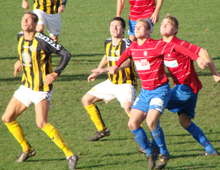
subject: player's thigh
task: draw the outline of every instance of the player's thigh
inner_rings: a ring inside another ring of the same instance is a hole
[[[42,129],[47,122],[49,109],[50,109],[51,100],[53,92],[53,90],[52,90],[48,92],[40,91],[33,91],[32,93],[32,97],[33,95],[32,101],[35,105],[36,119],[37,126]]]
[[[82,102],[84,106],[88,106],[97,102],[101,100],[103,100],[89,93],[86,93],[82,98]]]
[[[151,131],[155,129],[158,124],[159,119],[161,115],[161,112],[158,111],[153,109],[149,109],[147,116],[146,122]]]
[[[91,87],[93,88],[86,93],[88,93],[100,99],[101,99],[107,103],[113,100],[114,99],[115,99],[114,91],[114,87],[110,80],[108,78],[107,80],[103,82],[96,85],[97,86]]]
[[[50,101],[49,101],[46,99],[45,99],[41,101],[35,105],[36,119],[37,126],[40,128],[43,128],[46,124],[48,121],[48,114],[50,107]]]
[[[38,23],[36,24],[40,24],[44,25],[48,22],[46,22],[46,17],[47,13],[39,9],[35,9],[33,12],[38,16]]]
[[[2,117],[3,122],[5,123],[9,123],[15,120],[16,120],[16,119],[27,107],[20,101],[16,98],[14,97],[12,97],[7,107],[5,112]]]

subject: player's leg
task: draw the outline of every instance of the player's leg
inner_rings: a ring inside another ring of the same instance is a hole
[[[24,135],[23,129],[21,127],[16,120],[19,115],[28,107],[30,103],[28,100],[26,95],[29,93],[25,90],[27,90],[25,87],[21,86],[20,87],[14,94],[7,107],[5,112],[2,117],[2,120],[5,124],[11,133],[19,143],[20,144],[22,148],[22,152],[16,161],[18,162],[22,162],[29,158],[30,157],[35,155],[35,151],[34,150],[30,145],[26,139]]]
[[[129,121],[128,124],[129,128],[133,134],[136,141],[141,147],[145,152],[147,157],[148,165],[148,169],[152,169],[155,167],[155,163],[157,156],[157,155],[152,149],[148,140],[147,134],[146,133],[140,125],[146,117],[147,114],[144,112],[140,110],[136,109],[132,109],[130,115]]]
[[[106,102],[107,103],[114,99],[115,98],[114,94],[113,96],[112,87],[113,89],[111,81],[108,79],[107,80],[95,86],[85,94],[82,98],[82,102],[84,106],[84,107],[90,116],[91,119],[95,125],[97,129],[98,130],[94,136],[89,139],[91,141],[97,141],[103,137],[111,135],[109,130],[104,123],[103,119],[102,119],[100,111],[95,103],[102,100]]]
[[[134,30],[135,30],[136,21],[129,20],[128,23],[128,32],[129,38],[132,42],[136,40],[135,34]]]
[[[179,121],[182,127],[188,131],[194,138],[196,140],[204,147],[206,151],[205,155],[218,155],[218,153],[214,148],[205,135],[201,129],[193,122],[193,120],[192,122],[190,117],[188,117],[188,115],[184,113],[180,113],[178,117],[179,117]]]
[[[36,29],[37,32],[42,32],[42,34],[44,30],[44,26],[46,23],[45,13],[46,14],[44,11],[37,9],[36,8],[33,12],[38,16],[38,21]]]
[[[149,110],[147,116],[147,124],[149,128],[151,131],[152,136],[159,147],[160,151],[160,157],[158,162],[156,166],[156,168],[161,169],[165,167],[168,162],[169,158],[169,153],[166,146],[165,137],[162,129],[159,124],[159,119],[163,112],[166,107],[170,97],[170,88],[168,84],[167,83],[153,90],[149,91],[149,97],[151,94],[152,98],[150,99],[149,106]]]
[[[48,101],[52,99],[48,98],[48,99],[49,100],[45,99],[35,104],[36,120],[37,126],[48,135],[51,139],[64,153],[67,159],[67,163],[69,164],[69,169],[75,169],[75,168],[77,164],[78,156],[71,151],[65,142],[62,136],[58,130],[52,125],[48,122],[48,114],[50,106],[50,101]]]
[[[91,119],[95,125],[98,131],[105,131],[107,128],[104,123],[103,121],[98,107],[95,103],[102,100],[102,99],[99,98],[89,93],[86,93],[82,98],[82,102],[87,112],[90,116]]]

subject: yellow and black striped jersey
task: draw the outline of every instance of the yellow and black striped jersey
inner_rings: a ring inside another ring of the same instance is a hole
[[[58,73],[58,75],[61,73],[66,66],[71,56],[71,55],[63,46],[56,43],[49,37],[41,33],[36,32],[34,36],[31,40],[25,40],[23,31],[18,34],[18,47],[19,59],[21,62],[23,72],[22,79],[22,84],[27,87],[35,91],[50,91],[52,88],[52,83],[51,85],[47,85],[43,83],[45,76],[52,73],[51,54],[54,53],[60,56],[62,57],[58,66],[55,70],[54,72]]]
[[[124,50],[130,46],[131,41],[127,38],[124,37],[117,46],[113,46],[112,43],[112,39],[110,38],[105,41],[106,56],[107,58],[108,63],[108,67],[115,65],[115,64],[120,57]],[[108,73],[109,78],[113,84],[120,84],[127,83],[132,85],[136,87],[134,88],[137,88],[137,83],[135,71],[134,63],[131,57],[130,56],[131,62],[131,63],[129,67],[125,68],[126,69],[119,70],[117,74],[112,75]]]
[[[49,14],[54,14],[58,13],[58,9],[60,5],[66,5],[67,0],[34,0],[34,5],[33,9],[39,9]]]

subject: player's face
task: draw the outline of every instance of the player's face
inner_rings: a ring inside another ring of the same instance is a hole
[[[117,38],[122,38],[124,35],[123,34],[125,30],[122,26],[121,22],[119,21],[115,21],[117,20],[113,21],[110,23],[110,33],[112,37]]]
[[[37,23],[35,22],[34,21],[31,15],[29,14],[25,14],[22,19],[21,24],[21,26],[24,32],[25,31],[32,32],[33,31],[34,32],[36,28]]]
[[[135,27],[135,37],[137,38],[141,38],[139,39],[143,38],[147,38],[150,33],[150,30],[147,30],[147,28],[145,24],[146,23],[141,22],[137,22],[136,26]]]
[[[178,31],[177,30],[169,19],[165,19],[161,22],[160,31],[160,32],[162,36],[171,36],[176,35],[174,34]]]

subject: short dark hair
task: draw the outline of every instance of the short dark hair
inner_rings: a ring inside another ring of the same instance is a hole
[[[31,15],[34,22],[38,22],[38,16],[34,13],[30,11],[28,11],[24,13],[27,14]]]
[[[110,25],[112,21],[120,21],[123,28],[125,29],[126,25],[125,20],[123,18],[119,17],[114,17],[112,20],[111,18]]]

